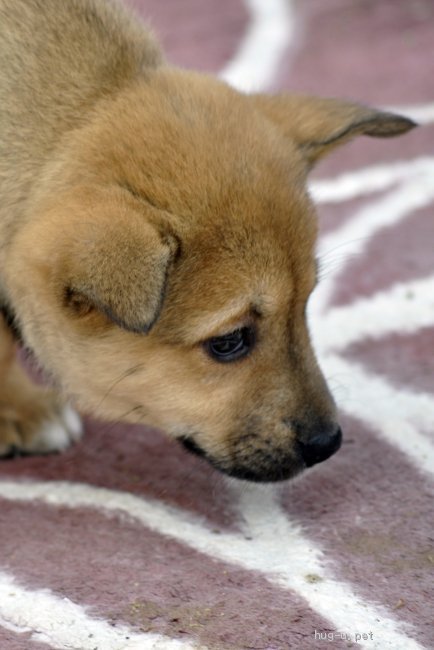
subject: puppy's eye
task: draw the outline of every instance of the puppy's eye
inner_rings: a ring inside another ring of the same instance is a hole
[[[234,361],[248,355],[254,344],[254,332],[252,328],[248,327],[244,327],[221,337],[214,337],[205,342],[204,345],[207,352],[214,360],[224,363]]]

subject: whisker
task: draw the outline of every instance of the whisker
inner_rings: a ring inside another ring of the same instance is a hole
[[[137,405],[126,411],[120,416],[117,419],[117,420],[111,423],[101,423],[104,428],[104,433],[110,433],[120,424],[121,424],[124,419],[133,413],[137,411],[139,414],[139,419],[135,422],[131,424],[135,425],[140,424],[142,419],[144,416],[142,414],[143,408],[141,405]]]
[[[117,385],[122,381],[128,377],[134,374],[143,368],[145,365],[144,363],[140,363],[135,366],[131,367],[122,373],[109,387],[107,391],[102,398],[100,403],[98,404],[98,408],[100,407],[110,394]]]

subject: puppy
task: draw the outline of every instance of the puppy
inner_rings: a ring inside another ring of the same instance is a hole
[[[356,135],[385,137],[403,134],[415,125],[407,119],[343,101],[296,96],[245,95],[209,76],[175,68],[165,63],[153,37],[119,5],[108,0],[0,0],[0,303],[3,319],[0,335],[0,453],[61,450],[81,433],[78,418],[53,391],[34,386],[16,363],[10,324],[53,379],[57,391],[72,400],[78,408],[102,418],[147,423],[162,429],[227,474],[256,481],[283,480],[332,455],[342,442],[335,406],[312,351],[305,319],[306,302],[316,283],[315,243],[317,228],[315,211],[306,189],[306,175],[319,158]]]

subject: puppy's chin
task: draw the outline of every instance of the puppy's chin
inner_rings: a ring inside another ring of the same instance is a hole
[[[306,466],[299,453],[290,454],[284,455],[279,453],[279,458],[274,457],[270,454],[255,454],[250,459],[246,458],[240,459],[236,457],[222,460],[212,456],[200,447],[192,437],[187,436],[178,439],[187,451],[207,460],[214,468],[227,475],[239,479],[264,483],[280,481],[290,479],[298,475]]]

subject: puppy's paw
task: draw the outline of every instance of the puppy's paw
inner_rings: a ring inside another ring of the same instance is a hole
[[[82,424],[79,415],[69,405],[62,403],[56,395],[48,391],[40,391],[37,403],[32,404],[20,411],[15,407],[4,408],[0,407],[0,456],[5,457],[23,454],[45,454],[62,451],[82,436]]]

